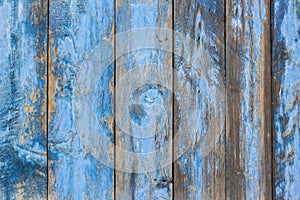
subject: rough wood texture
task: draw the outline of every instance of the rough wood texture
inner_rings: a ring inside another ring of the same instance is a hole
[[[272,7],[273,11],[272,18],[272,42],[273,40],[272,52],[273,98],[273,114],[274,154],[275,161],[274,162],[274,194],[276,199],[300,199],[300,149],[300,141],[299,128],[300,118],[299,114],[300,78],[300,46],[299,42],[300,38],[300,2],[289,0],[284,1],[280,0],[274,0]]]
[[[178,200],[199,199],[300,199],[300,137],[299,132],[300,56],[300,4],[298,0],[108,0],[0,0],[0,199],[113,199],[117,200],[144,199],[174,199]]]
[[[175,134],[174,153],[175,158],[181,157],[174,162],[174,195],[175,199],[225,199],[225,86],[225,76],[224,10],[224,1],[218,0],[211,1],[201,0],[184,1],[176,0],[174,10],[174,30],[180,34],[175,34],[174,43],[175,60],[174,65],[175,69],[174,74],[174,91],[175,95],[174,114],[174,136]],[[186,149],[186,153],[180,157],[182,153],[183,149]]]
[[[171,51],[172,37],[171,32],[158,30],[159,28],[172,29],[172,1],[140,0],[116,0],[116,55],[117,59],[116,64],[116,109],[116,173],[116,199],[172,199],[172,107],[172,78],[171,74],[172,66],[172,55]],[[134,29],[141,28],[148,28],[150,27],[154,28],[145,32],[137,33]],[[129,157],[124,151],[136,153],[135,156]],[[120,34],[126,31],[130,32],[127,36],[122,38]],[[128,111],[130,114],[129,118],[124,117]],[[145,49],[147,41],[150,48]],[[162,161],[166,161],[167,165],[162,165]],[[153,155],[146,156],[153,151]],[[123,120],[126,120],[124,128]],[[162,149],[167,146],[171,148]],[[133,34],[132,38],[129,34]]]
[[[113,148],[109,147],[114,141],[112,124],[113,118],[113,90],[111,86],[113,78],[113,68],[103,64],[112,61],[113,54],[113,44],[114,2],[110,0],[50,0],[50,17],[49,72],[49,157],[49,199],[113,199],[114,177],[114,169],[107,167],[113,158]]]
[[[271,66],[270,14],[270,3],[268,0],[264,1],[245,1],[233,0],[226,3],[226,59],[227,101],[226,134],[226,177],[227,199],[270,199],[272,196],[272,174],[271,165],[272,161],[271,128]]]
[[[42,199],[46,198],[47,188],[46,145],[46,82],[46,55],[47,26],[46,21],[47,17],[47,2],[36,0],[26,1],[24,0],[14,1],[5,0],[0,2],[0,199]]]

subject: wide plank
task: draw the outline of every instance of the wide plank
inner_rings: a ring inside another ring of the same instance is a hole
[[[49,55],[49,137],[48,144],[49,158],[49,199],[113,199],[114,195],[113,145],[114,141],[113,120],[114,122],[113,107],[114,91],[113,87],[114,79],[113,57],[114,47],[113,43],[114,27],[114,1],[108,0],[50,0]]]
[[[172,1],[144,0],[116,0],[116,7],[116,106],[116,147],[115,162],[116,172],[116,199],[172,199],[172,87],[172,34],[170,30],[172,29]]]
[[[299,42],[300,38],[300,2],[291,0],[274,0],[272,6],[273,13],[272,18],[272,81],[273,104],[273,125],[274,147],[274,199],[300,199],[300,149],[300,126],[299,104],[300,88],[300,46]]]
[[[268,199],[272,198],[272,153],[271,118],[271,55],[270,22],[270,1],[267,0],[263,1],[257,0],[251,1],[229,0],[226,3],[226,76],[227,83],[226,88],[227,92],[226,143],[226,197],[229,199]]]
[[[193,199],[225,199],[225,87],[225,68],[224,5],[224,1],[218,0],[209,1],[205,0],[195,0],[187,1],[175,0],[174,7],[174,91],[175,98],[174,104],[174,199],[182,200]]]
[[[47,1],[35,0],[20,0],[18,1],[4,0],[0,2],[0,120],[0,199],[46,199],[47,195],[47,163],[46,150],[47,126],[46,119],[47,111],[46,107],[47,87],[46,71],[47,55]]]

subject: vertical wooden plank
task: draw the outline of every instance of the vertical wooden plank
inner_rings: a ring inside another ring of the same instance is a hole
[[[273,115],[274,151],[274,178],[275,186],[274,190],[276,199],[300,199],[300,175],[299,171],[300,165],[300,153],[299,118],[300,74],[300,47],[299,43],[300,37],[300,2],[289,0],[284,1],[280,0],[274,0],[272,7],[273,12],[272,17],[272,39],[273,43],[272,50],[272,76],[273,108]]]
[[[47,191],[46,138],[46,68],[47,50],[46,46],[47,36],[47,1],[33,0],[28,1],[22,0],[2,0],[0,3],[0,120],[0,199],[45,199]]]
[[[271,66],[270,16],[270,1],[267,0],[263,1],[259,0],[251,1],[229,0],[226,4],[226,59],[227,101],[226,134],[226,171],[227,180],[226,183],[228,199],[270,199],[272,195],[272,175],[271,171],[272,155],[271,132]]]
[[[225,77],[224,27],[224,0],[215,0],[211,1],[203,0],[182,1],[176,0],[174,4],[174,27],[175,31],[174,44],[175,61],[174,82],[175,104],[174,109],[174,135],[174,155],[176,160],[174,163],[174,198],[183,200],[188,199],[225,199]]]
[[[113,146],[114,140],[113,133],[113,78],[113,65],[107,64],[113,61],[113,35],[114,13],[114,1],[108,0],[50,0],[50,13],[49,76],[49,193],[49,199],[113,199],[114,193],[114,171],[111,165],[113,161]]]
[[[172,54],[171,50],[172,38],[172,34],[170,31],[172,27],[172,1],[142,0],[117,0],[116,7],[116,119],[116,199],[172,199],[172,87]]]

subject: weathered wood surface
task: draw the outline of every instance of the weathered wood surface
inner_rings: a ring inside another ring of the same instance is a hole
[[[300,54],[299,50],[300,5],[298,0],[251,1],[231,0],[69,0],[0,0],[0,199],[195,199],[300,199],[300,143],[299,132]]]
[[[200,0],[186,1],[175,0],[174,13],[174,30],[176,31],[174,41],[174,52],[175,56],[174,63],[174,92],[175,96],[174,109],[174,159],[180,158],[174,162],[174,198],[183,200],[188,199],[225,199],[225,86],[225,67],[224,18],[224,1],[217,0],[213,1]]]
[[[22,0],[16,1],[4,0],[0,2],[0,199],[45,199],[47,194],[47,179],[46,132],[47,128],[46,117],[46,92],[47,82],[46,78],[47,40],[47,1],[33,0],[28,1]]]
[[[113,68],[103,64],[112,61],[113,55],[114,2],[110,0],[84,0],[80,1],[72,0],[50,0],[50,17],[49,67],[49,142],[49,181],[48,185],[49,191],[48,199],[113,199],[114,194],[114,170],[109,167],[109,162],[113,162],[113,138],[113,90],[111,86],[113,78]]]
[[[145,1],[135,0],[130,1],[126,0],[116,0],[116,7],[116,96],[116,173],[116,199],[172,199],[172,104],[172,78],[171,74],[172,68],[172,35],[170,31],[159,30],[162,29],[172,29],[172,1],[163,1],[149,0]],[[124,117],[128,114],[128,118]]]
[[[274,199],[300,199],[300,140],[299,129],[300,117],[299,115],[300,77],[300,5],[299,1],[286,0],[288,1],[274,0],[272,6],[273,13],[272,16],[272,64],[273,80],[272,84],[273,100],[273,114],[274,119],[273,123],[274,143],[274,191]]]
[[[226,2],[226,60],[227,100],[226,133],[226,195],[228,199],[272,199],[272,169],[271,165],[272,161],[271,114],[271,60],[270,17],[270,1],[245,1],[234,0]]]

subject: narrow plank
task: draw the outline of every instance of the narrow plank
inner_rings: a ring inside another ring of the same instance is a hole
[[[49,199],[113,199],[114,193],[114,171],[112,167],[113,159],[113,145],[114,141],[113,120],[113,79],[113,65],[107,64],[113,61],[113,46],[114,2],[110,0],[50,0],[50,16],[49,73],[49,143],[48,147],[49,155]]]
[[[220,0],[200,0],[184,1],[176,0],[174,4],[174,30],[176,31],[174,41],[174,68],[174,91],[175,95],[174,118],[174,159],[177,159],[174,163],[174,198],[182,200],[191,199],[225,199],[225,77],[225,70],[224,5],[224,1]]]
[[[45,199],[47,191],[46,130],[46,89],[47,85],[46,76],[46,68],[47,50],[46,46],[47,36],[47,1],[35,0],[26,1],[22,0],[15,1],[3,0],[0,4],[0,95],[0,183],[0,199]]]
[[[273,43],[272,50],[272,72],[273,113],[274,153],[274,195],[275,199],[300,199],[300,192],[299,188],[300,182],[300,174],[299,170],[300,166],[300,142],[299,127],[300,119],[299,115],[300,77],[300,44],[299,46],[300,34],[299,30],[300,24],[300,2],[289,0],[284,1],[280,0],[274,0],[272,7],[273,12],[272,17],[272,39]]]
[[[228,199],[270,199],[272,196],[272,171],[271,167],[272,159],[271,126],[271,67],[270,12],[270,1],[249,1],[231,0],[226,2],[226,59],[227,101],[226,134],[226,189]]]
[[[172,27],[172,1],[142,0],[116,0],[116,106],[116,199],[172,199],[172,81],[172,54],[171,50],[172,38],[172,34],[170,31]]]

